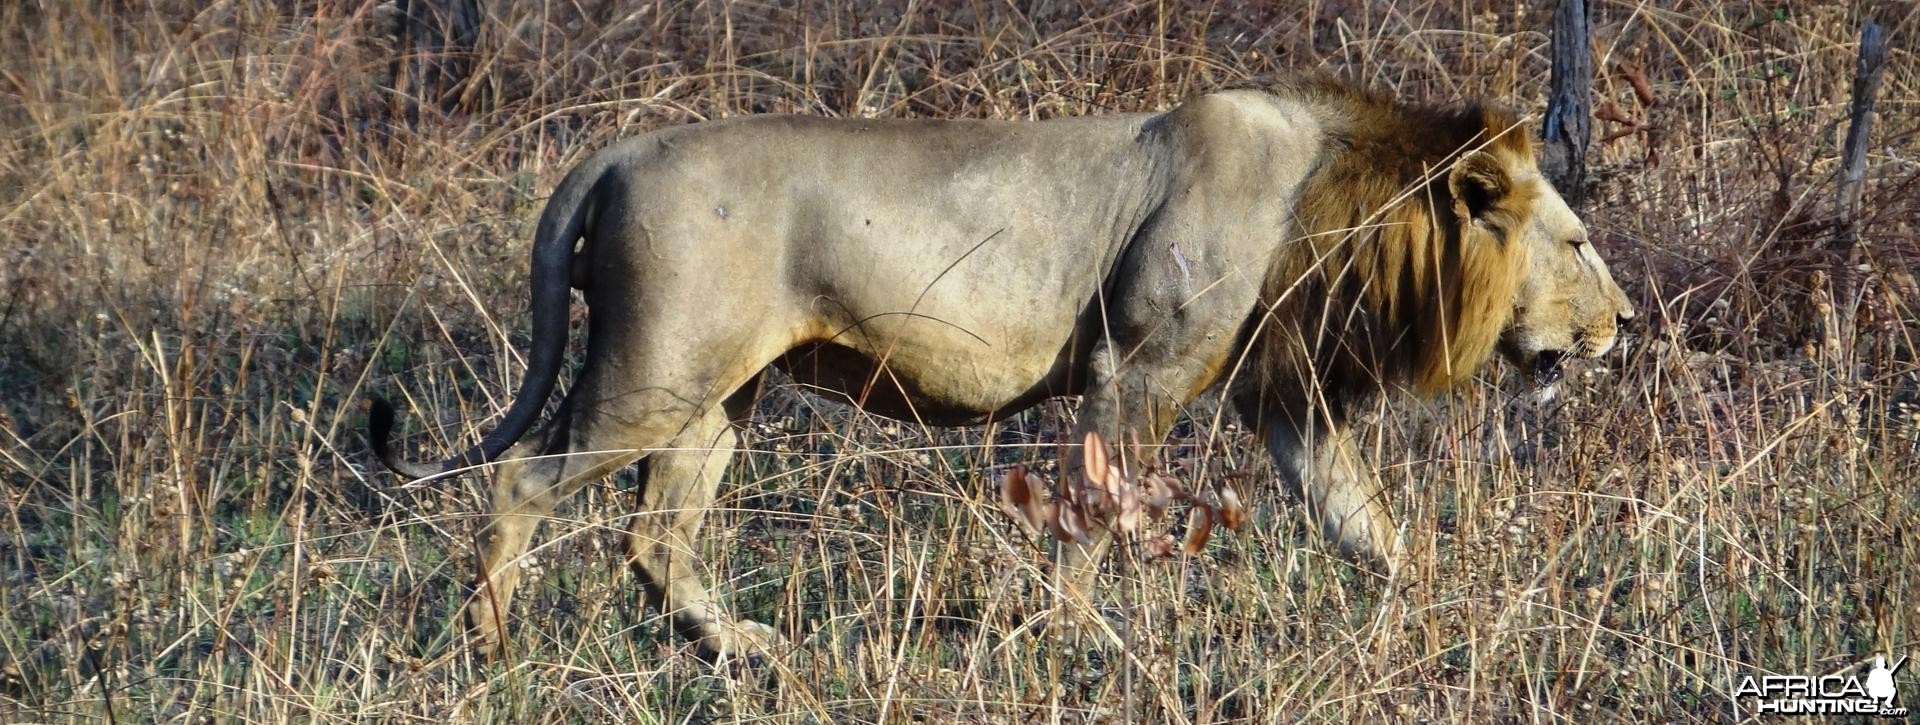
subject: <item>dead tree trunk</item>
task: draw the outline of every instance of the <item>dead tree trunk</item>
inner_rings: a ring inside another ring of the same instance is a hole
[[[1862,27],[1857,68],[1853,82],[1849,126],[1843,149],[1837,191],[1837,210],[1840,220],[1832,277],[1835,282],[1833,334],[1838,344],[1835,353],[1844,370],[1852,371],[1855,336],[1855,315],[1859,305],[1865,274],[1861,267],[1860,230],[1867,149],[1877,91],[1882,77],[1887,48],[1882,27],[1870,19]]]
[[[1591,134],[1591,83],[1593,74],[1590,18],[1587,0],[1560,0],[1553,17],[1551,37],[1551,93],[1544,121],[1543,172],[1570,205],[1578,209],[1584,201],[1586,177],[1586,154]]]
[[[448,112],[458,106],[472,70],[472,56],[479,40],[484,17],[479,0],[398,0],[398,25],[395,29],[398,53],[391,66],[395,87],[406,100],[404,113],[408,125],[418,125],[419,102],[430,103]]]

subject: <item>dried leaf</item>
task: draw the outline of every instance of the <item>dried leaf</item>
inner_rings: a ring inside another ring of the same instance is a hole
[[[1001,496],[1003,505],[1014,511],[1024,510],[1028,501],[1033,498],[1033,493],[1027,486],[1025,466],[1017,464],[1005,474],[1001,483]]]
[[[1109,514],[1116,514],[1124,510],[1126,501],[1130,496],[1134,487],[1128,483],[1122,471],[1117,467],[1110,465],[1100,480],[1099,490],[1105,497],[1103,503],[1105,512]]]
[[[1235,528],[1247,517],[1237,492],[1225,483],[1215,490],[1222,502],[1217,505],[1204,494],[1187,489],[1178,478],[1165,473],[1142,452],[1137,435],[1129,431],[1135,448],[1121,450],[1119,459],[1102,433],[1089,431],[1082,440],[1082,471],[1053,483],[1019,465],[1009,470],[1002,483],[1002,506],[1036,529],[1048,530],[1058,541],[1089,545],[1094,525],[1138,541],[1148,557],[1171,556],[1176,547],[1190,555],[1202,554],[1217,524]],[[1191,502],[1186,539],[1179,544],[1171,534],[1152,531],[1151,522],[1162,520],[1175,501]],[[1126,455],[1131,455],[1142,469],[1138,475],[1129,473]],[[1060,453],[1065,461],[1070,452],[1063,443]]]
[[[1597,119],[1636,128],[1641,125],[1639,121],[1626,114],[1613,104],[1605,103],[1595,110],[1593,114]]]
[[[1073,490],[1073,504],[1077,504],[1089,518],[1097,518],[1108,505],[1108,500],[1104,485],[1081,476],[1081,484]]]
[[[1138,532],[1141,520],[1141,508],[1140,501],[1136,488],[1132,486],[1123,486],[1117,493],[1115,500],[1118,511],[1114,519],[1119,531],[1128,534]]]
[[[1047,499],[1045,491],[1046,479],[1037,475],[1028,475],[1025,465],[1017,465],[1003,477],[1001,489],[1002,504],[1016,519],[1025,523],[1031,531],[1044,531],[1049,515],[1048,509],[1053,505]]]
[[[1639,127],[1623,127],[1605,135],[1600,140],[1601,143],[1607,143],[1639,133]]]
[[[1092,479],[1100,476],[1104,476],[1109,467],[1109,461],[1106,442],[1103,436],[1096,431],[1090,431],[1085,436],[1083,448],[1083,459],[1085,475]]]
[[[1184,493],[1176,479],[1159,473],[1149,473],[1140,480],[1141,504],[1156,518],[1163,516],[1167,507],[1174,501],[1179,499]]]
[[[1622,64],[1621,73],[1625,76],[1642,106],[1646,108],[1651,108],[1656,105],[1656,100],[1644,71],[1638,65],[1628,64]]]
[[[1219,485],[1218,492],[1221,501],[1217,512],[1221,521],[1228,529],[1237,531],[1240,525],[1245,519],[1245,510],[1236,491],[1231,485]]]
[[[1189,512],[1188,529],[1183,549],[1188,556],[1197,555],[1203,551],[1210,536],[1214,521],[1210,507],[1203,505],[1194,505]]]
[[[1090,540],[1084,515],[1076,505],[1056,505],[1051,519],[1054,535],[1063,541],[1070,540],[1083,545],[1089,544]]]
[[[1076,501],[1075,494],[1073,487],[1067,477],[1064,476],[1055,487],[1055,499],[1064,502],[1069,502]]]

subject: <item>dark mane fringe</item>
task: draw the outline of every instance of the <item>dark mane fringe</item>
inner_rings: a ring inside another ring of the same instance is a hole
[[[1307,103],[1327,135],[1317,167],[1302,188],[1295,226],[1268,274],[1263,290],[1264,324],[1249,329],[1255,377],[1265,397],[1323,405],[1336,416],[1392,385],[1408,385],[1422,395],[1443,390],[1470,376],[1489,356],[1512,315],[1512,299],[1528,264],[1527,249],[1502,239],[1530,217],[1536,189],[1532,183],[1512,183],[1480,225],[1472,225],[1450,190],[1449,174],[1465,160],[1501,178],[1535,165],[1530,138],[1513,115],[1477,102],[1443,108],[1403,104],[1386,95],[1323,77],[1270,82],[1261,89]]]

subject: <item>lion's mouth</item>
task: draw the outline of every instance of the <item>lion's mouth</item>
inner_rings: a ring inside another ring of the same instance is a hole
[[[1562,378],[1564,371],[1564,365],[1567,355],[1564,350],[1542,350],[1535,355],[1531,367],[1531,377],[1535,385],[1539,387],[1547,387],[1556,383]]]

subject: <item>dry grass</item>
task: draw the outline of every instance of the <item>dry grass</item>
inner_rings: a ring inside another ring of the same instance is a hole
[[[614,138],[665,125],[752,112],[1022,118],[1163,107],[1212,86],[1279,69],[1325,68],[1421,98],[1493,94],[1538,111],[1546,78],[1544,14],[1486,0],[1267,3],[883,2],[856,12],[827,2],[524,3],[482,24],[468,84],[413,105],[421,85],[396,79],[392,8],[372,2],[75,2],[0,4],[0,354],[0,720],[750,720],[807,721],[1732,720],[1735,675],[1843,671],[1878,652],[1919,653],[1919,370],[1914,353],[1920,123],[1912,15],[1887,17],[1895,42],[1868,169],[1866,243],[1871,268],[1855,384],[1818,359],[1824,268],[1859,11],[1788,4],[1598,2],[1603,96],[1653,129],[1603,145],[1590,224],[1649,324],[1550,411],[1515,405],[1498,369],[1449,401],[1401,401],[1368,442],[1415,541],[1409,576],[1388,586],[1332,558],[1285,499],[1256,487],[1251,524],[1194,559],[1111,565],[1118,640],[1078,652],[1013,626],[1040,597],[1041,549],[994,509],[992,481],[1013,461],[1045,461],[1068,408],[1051,405],[992,431],[934,431],[873,419],[782,388],[768,397],[707,540],[711,578],[738,613],[775,623],[804,650],[728,676],[705,669],[645,611],[612,555],[629,499],[624,479],[588,490],[543,531],[520,604],[514,665],[489,666],[468,657],[452,626],[470,574],[479,480],[405,488],[373,464],[360,435],[369,388],[405,396],[435,428],[415,443],[445,452],[506,403],[524,347],[525,249],[540,199],[570,164]],[[1268,475],[1245,436],[1202,415],[1179,431],[1173,461],[1193,476]],[[1642,108],[1619,69],[1642,68],[1659,104]],[[1920,675],[1899,673],[1908,705],[1920,705]]]

